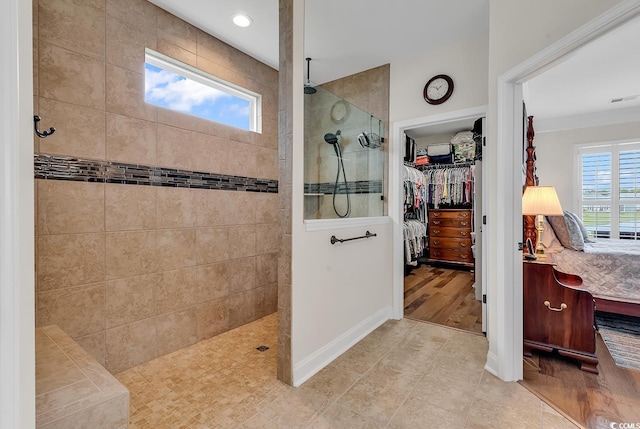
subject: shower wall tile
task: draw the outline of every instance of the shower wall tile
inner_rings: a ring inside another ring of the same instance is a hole
[[[106,217],[105,227],[107,231],[144,230],[156,229],[156,189],[151,187],[135,186],[128,186],[117,184],[106,184],[105,193],[105,207]]]
[[[173,44],[193,53],[197,53],[197,29],[179,18],[159,8],[157,10],[157,28],[158,38],[163,39]]]
[[[146,362],[158,356],[156,350],[156,324],[155,319],[151,318],[106,330],[105,341],[106,356],[105,359],[106,368],[113,374],[117,373],[129,368]]]
[[[104,205],[105,200],[103,184],[85,183],[78,182],[72,183],[57,181],[36,180],[38,205],[37,216],[37,231],[39,236],[55,234],[67,234],[100,232],[104,231],[105,214]]]
[[[196,230],[196,262],[199,266],[229,260],[232,249],[236,244],[230,242],[229,227],[198,227]]]
[[[196,191],[197,199],[197,226],[213,226],[229,224],[233,221],[235,214],[230,210],[230,206],[233,196],[233,192],[215,190],[211,191]]]
[[[157,52],[180,61],[193,67],[197,67],[197,55],[190,51],[182,48],[162,38],[157,41]]]
[[[229,289],[230,294],[234,294],[240,292],[256,288],[256,258],[254,257],[232,260],[228,262],[228,267]]]
[[[194,227],[189,229],[183,229],[161,230],[157,231],[158,263],[162,270],[170,270],[180,268],[196,266],[196,231]]]
[[[229,155],[231,144],[228,140],[201,133],[193,133],[192,138],[192,151],[195,155],[195,159],[193,165],[193,169],[200,171],[214,171],[223,174],[227,174],[227,167],[229,160]]]
[[[106,69],[106,110],[109,112],[132,117],[149,121],[156,121],[156,107],[145,102],[144,91],[145,84],[143,74],[136,73],[113,65],[107,64]]]
[[[104,61],[99,60],[40,41],[39,48],[39,62],[40,96],[96,109],[104,109],[105,95],[105,74]]]
[[[255,317],[260,318],[271,314],[277,310],[277,282],[255,289]]]
[[[104,60],[105,44],[105,6],[103,1],[79,0],[40,0],[38,14],[43,23],[48,23],[39,27],[39,38],[44,41],[94,58]]]
[[[71,331],[78,343],[112,372],[117,372],[230,329],[260,317],[270,308],[275,309],[267,288],[277,276],[277,259],[273,244],[257,243],[258,235],[276,238],[278,217],[277,180],[278,118],[278,72],[144,0],[34,0],[34,109],[42,118],[42,127],[56,126],[57,132],[47,140],[34,139],[36,178],[36,304],[37,322],[57,323]],[[144,47],[151,48],[262,95],[262,133],[254,133],[148,104],[144,101]],[[267,254],[258,254],[258,248],[267,248]]]
[[[122,279],[107,281],[105,292],[105,306],[106,328],[111,328],[155,316],[155,286],[159,280],[159,274],[150,274]]]
[[[86,351],[99,363],[103,366],[105,365],[105,331],[100,331],[96,333],[80,337],[74,338],[74,341],[79,345]]]
[[[256,225],[243,225],[239,226],[233,226],[229,227],[229,259],[237,259],[257,255],[256,251],[257,247],[256,242]]]
[[[133,231],[131,232],[115,232],[106,234],[106,279],[108,280],[128,277],[156,272],[158,267],[157,258],[157,246],[156,231]]]
[[[196,274],[197,280],[197,302],[206,302],[222,298],[229,295],[229,288],[230,264],[225,262],[215,264],[198,266]]]
[[[52,324],[56,324],[69,335],[73,337],[83,336],[101,331],[105,329],[104,309],[105,305],[105,283],[100,283],[88,285],[47,291],[38,293],[37,326],[46,326]]]
[[[191,308],[171,313],[161,315],[156,318],[157,342],[157,354],[161,356],[175,351],[196,343],[197,337],[196,306]]]
[[[200,304],[196,307],[197,335],[197,341],[201,341],[203,340],[225,332],[229,330],[229,319],[228,298],[225,297]]]
[[[197,199],[199,193],[211,193],[217,191],[203,190],[196,190],[181,188],[162,187],[157,189],[157,209],[158,223],[157,225],[159,229],[171,228],[196,227]]]
[[[37,267],[36,271],[37,289],[40,292],[102,281],[105,275],[105,236],[102,232],[94,234],[69,234],[42,236],[37,239]]]
[[[229,304],[229,329],[233,329],[237,327],[245,324],[255,319],[255,312],[256,294],[255,290],[245,291],[228,296]]]
[[[145,0],[106,0],[106,11],[108,16],[114,17],[126,23],[134,28],[138,28],[142,31],[156,32],[156,17],[156,13],[157,7],[151,3]]]
[[[269,224],[259,224],[255,226],[256,246],[256,254],[261,254],[277,252],[279,249],[281,235],[278,229],[278,223],[271,223]]]
[[[41,97],[38,101],[38,113],[42,118],[40,128],[47,129],[51,126],[55,126],[56,132],[45,139],[40,139],[39,150],[46,153],[65,155],[72,155],[95,159],[105,159],[105,130],[104,111]]]
[[[256,283],[257,286],[263,286],[269,284],[276,283],[278,280],[278,253],[269,253],[267,254],[262,254],[256,257],[256,269],[255,273]]]
[[[147,165],[155,165],[156,161],[156,123],[124,116],[108,113],[106,115],[106,159],[116,161]]]
[[[106,19],[106,62],[108,63],[140,74],[144,74],[145,52],[145,48],[156,49],[156,32],[149,30],[145,31],[137,27],[133,27],[118,19],[108,16]]]
[[[278,223],[278,194],[258,194],[252,199],[255,207],[255,223]]]
[[[155,296],[156,302],[156,314],[162,314],[190,307],[196,304],[197,292],[198,287],[197,278],[197,270],[194,266],[190,268],[162,272],[159,276],[159,280],[156,284]]]

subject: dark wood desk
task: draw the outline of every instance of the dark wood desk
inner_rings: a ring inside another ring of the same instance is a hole
[[[589,292],[581,289],[582,280],[579,276],[563,273],[555,269],[555,262],[552,255],[534,260],[523,260],[524,355],[531,356],[533,349],[549,352],[557,350],[560,355],[574,358],[580,361],[582,370],[598,374],[598,360],[595,351],[595,307],[593,297]]]

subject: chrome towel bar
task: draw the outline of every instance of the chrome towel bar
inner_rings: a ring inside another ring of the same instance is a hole
[[[366,239],[372,237],[376,237],[377,235],[376,233],[372,233],[368,231],[366,231],[365,235],[357,237],[350,238],[344,239],[337,239],[335,235],[331,236],[331,237],[330,241],[332,245],[337,243],[341,243],[354,240],[362,239]]]

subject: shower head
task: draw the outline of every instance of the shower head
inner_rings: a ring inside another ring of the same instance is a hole
[[[318,91],[311,85],[309,74],[310,64],[311,58],[306,58],[307,64],[307,81],[304,86],[304,93],[307,94],[314,94]]]
[[[341,131],[337,130],[335,134],[333,133],[327,133],[324,135],[324,139],[326,143],[334,145],[339,143],[339,138],[341,135]]]

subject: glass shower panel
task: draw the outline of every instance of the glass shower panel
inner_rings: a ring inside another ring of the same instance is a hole
[[[381,139],[385,135],[384,122],[321,87],[314,87],[317,91],[312,94],[305,94],[305,135],[304,139],[305,219],[326,219],[382,216],[384,211],[383,197],[384,187],[384,144]]]

